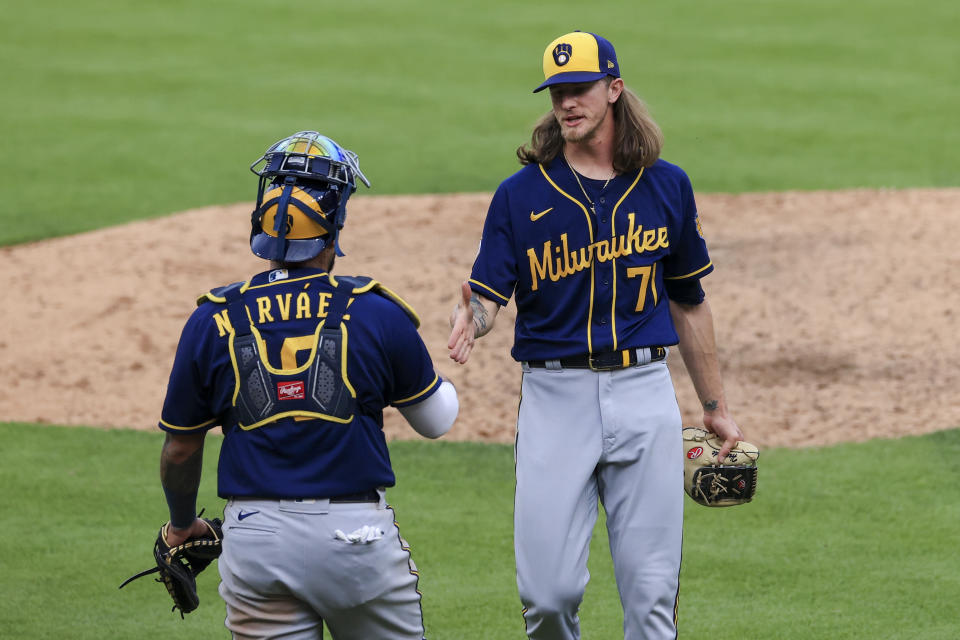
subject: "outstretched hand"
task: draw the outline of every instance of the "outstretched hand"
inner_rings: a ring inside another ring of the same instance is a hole
[[[474,322],[474,313],[471,304],[472,289],[466,280],[461,286],[461,300],[451,313],[450,322],[452,329],[448,343],[449,357],[462,365],[466,363],[472,350],[476,336],[476,328]]]

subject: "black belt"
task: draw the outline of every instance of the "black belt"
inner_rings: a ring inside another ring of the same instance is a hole
[[[378,503],[380,500],[380,493],[376,490],[370,490],[370,491],[334,496],[329,498],[329,503]]]
[[[648,349],[650,353],[650,363],[664,360],[667,353],[667,348],[660,346],[632,349],[566,357],[548,361],[542,360],[525,361],[528,366],[536,368],[546,368],[548,362],[559,362],[560,368],[570,368],[589,369],[597,371],[621,369],[635,366],[639,361],[637,352]]]

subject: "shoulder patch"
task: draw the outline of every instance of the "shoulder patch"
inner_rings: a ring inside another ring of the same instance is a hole
[[[338,282],[343,281],[353,285],[353,294],[361,294],[370,292],[374,292],[398,305],[410,318],[414,324],[416,328],[420,328],[420,320],[414,309],[404,300],[397,294],[380,283],[380,282],[369,277],[359,276],[332,276],[332,279]]]
[[[228,290],[238,288],[242,292],[246,290],[249,285],[249,281],[242,281],[233,283],[229,285],[214,288],[198,297],[196,301],[197,307],[208,301],[224,305],[227,301],[225,295]]]

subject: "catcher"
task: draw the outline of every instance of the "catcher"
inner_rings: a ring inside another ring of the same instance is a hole
[[[369,186],[355,154],[315,131],[302,131],[276,142],[250,168],[259,178],[249,248],[270,265],[247,281],[213,289],[200,298],[180,337],[159,425],[167,433],[161,456],[161,477],[171,520],[161,531],[154,551],[161,576],[182,613],[196,606],[195,578],[218,548],[220,522],[204,520],[195,513],[206,431],[220,424],[224,434],[217,474],[219,496],[225,500],[219,592],[226,604],[226,625],[235,639],[324,638],[324,627],[335,640],[423,640],[424,629],[417,570],[385,493],[395,482],[383,428],[383,408],[394,405],[418,434],[435,439],[448,431],[459,412],[456,389],[438,376],[417,328],[420,322],[411,306],[372,278],[332,275],[348,200],[360,181]]]

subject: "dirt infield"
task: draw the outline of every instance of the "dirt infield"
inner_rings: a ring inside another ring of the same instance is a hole
[[[760,446],[814,445],[925,432],[960,426],[960,305],[956,294],[960,289],[960,189],[941,190],[809,192],[698,196],[698,203],[716,271],[703,281],[715,315],[729,402],[747,436]],[[250,204],[203,209],[66,238],[0,249],[0,267],[7,283],[0,327],[0,420],[155,429],[176,342],[196,296],[209,288],[248,277],[265,266],[246,249]],[[445,196],[354,197],[343,240],[348,256],[337,261],[335,273],[373,275],[405,297],[422,316],[421,332],[442,375],[454,380],[461,394],[461,414],[448,439],[512,442],[521,370],[509,357],[514,309],[509,306],[464,368],[446,358],[447,317],[474,257],[489,194]],[[698,423],[698,404],[677,352],[669,358],[686,424]],[[385,426],[390,438],[417,437],[391,408]]]

